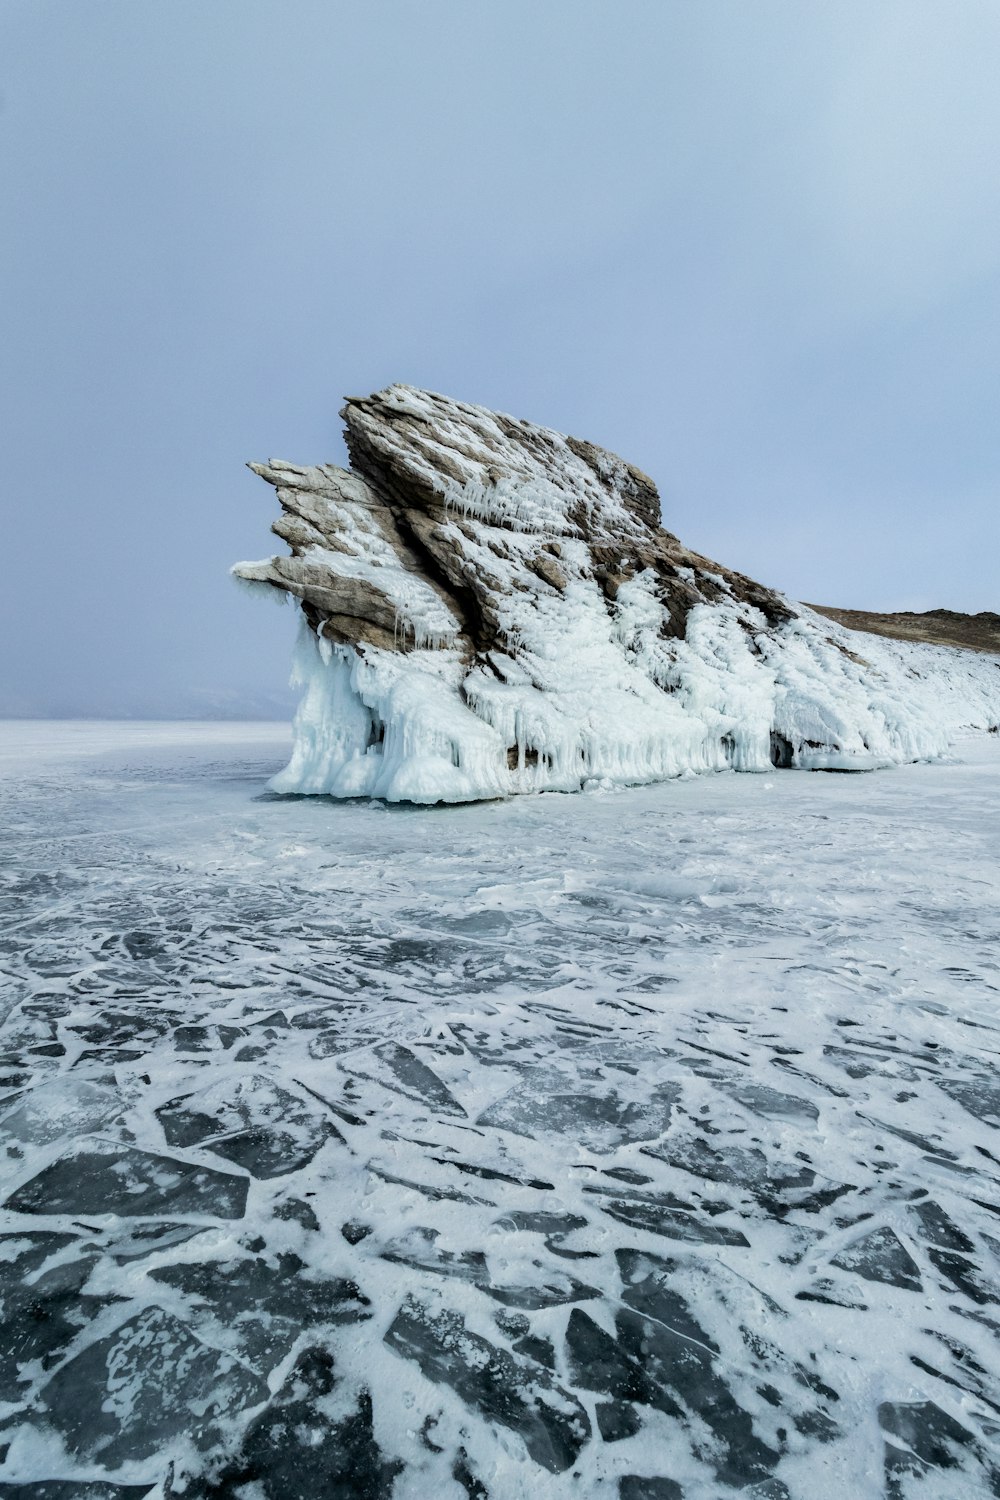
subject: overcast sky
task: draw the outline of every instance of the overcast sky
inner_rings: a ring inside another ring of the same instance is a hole
[[[283,707],[295,616],[242,595],[226,576],[229,562],[272,552],[273,491],[242,467],[246,460],[345,461],[337,411],[342,397],[405,380],[601,442],[649,471],[660,487],[666,524],[690,545],[799,598],[851,607],[1000,609],[1000,3],[990,0],[150,0],[0,0],[0,422],[4,519],[0,713],[167,714]]]

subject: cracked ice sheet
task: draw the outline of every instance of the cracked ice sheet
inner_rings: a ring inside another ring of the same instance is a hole
[[[1000,911],[994,854],[1000,840],[1000,745],[970,740],[959,763],[854,777],[725,775],[619,793],[424,810],[259,796],[288,738],[277,726],[5,725],[0,730],[5,857],[0,877],[0,1146],[4,1182],[0,1215],[0,1496],[245,1496],[544,1497],[963,1497],[998,1493],[1000,1266]]]

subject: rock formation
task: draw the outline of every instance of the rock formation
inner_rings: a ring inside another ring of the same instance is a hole
[[[593,443],[398,384],[368,398],[350,398],[343,410],[351,469],[272,462],[249,466],[276,488],[283,515],[272,527],[291,554],[233,568],[240,580],[281,590],[300,601],[305,621],[297,669],[304,692],[291,765],[273,783],[278,790],[419,801],[457,801],[541,789],[576,790],[590,783],[653,781],[697,769],[765,770],[773,765],[857,770],[940,753],[958,724],[996,721],[1000,673],[936,650],[859,637],[738,573],[689,551],[661,525],[657,487],[643,472]]]

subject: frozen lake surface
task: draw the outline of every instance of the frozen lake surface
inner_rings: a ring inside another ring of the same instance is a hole
[[[287,758],[288,735],[277,725],[0,725],[3,816],[0,1329],[0,1495],[24,1500],[320,1500],[510,1500],[568,1496],[631,1500],[872,1500],[1000,1495],[1000,1072],[1000,742],[986,737],[959,745],[955,763],[860,775],[718,775],[607,795],[543,796],[439,810],[271,798],[262,787]]]

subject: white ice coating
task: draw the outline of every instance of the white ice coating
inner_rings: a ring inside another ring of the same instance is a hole
[[[495,730],[464,706],[458,692],[463,672],[456,652],[421,648],[404,655],[369,647],[363,657],[350,648],[318,640],[303,621],[291,684],[305,689],[294,722],[293,758],[269,784],[277,792],[348,797],[371,796],[395,802],[460,802],[504,795],[510,788],[498,772],[503,750]]]
[[[548,629],[544,611],[530,611],[515,623],[522,632],[516,672],[504,683],[480,667],[468,672],[458,651],[422,649],[403,654],[367,647],[363,652],[322,642],[303,623],[293,681],[305,689],[295,723],[291,763],[271,783],[276,792],[379,797],[391,802],[459,802],[541,790],[576,791],[590,784],[643,784],[699,771],[771,771],[773,733],[790,745],[791,766],[798,769],[866,770],[941,756],[961,729],[991,727],[1000,717],[1000,660],[991,655],[851,633],[808,611],[778,630],[747,634],[747,606],[700,605],[690,612],[686,640],[665,642],[658,637],[659,607],[639,576],[621,590],[616,618],[611,622],[596,589],[574,582],[558,604],[558,628]]]

